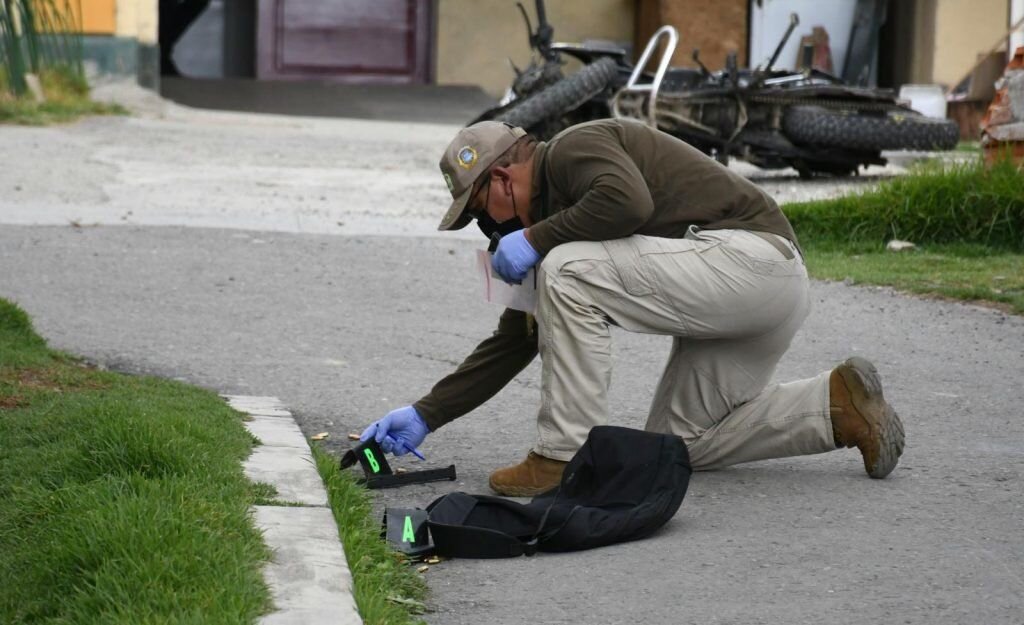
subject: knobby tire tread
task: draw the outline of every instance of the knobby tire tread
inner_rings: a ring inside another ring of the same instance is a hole
[[[603,58],[584,67],[577,72],[525,98],[521,102],[494,118],[528,130],[543,122],[558,118],[581,105],[602,91],[613,78],[617,70],[615,59]]]
[[[949,150],[955,147],[959,139],[959,127],[951,120],[931,118],[910,111],[877,115],[827,109],[815,106],[793,106],[786,111],[783,121],[783,129],[788,138],[798,144],[832,147],[861,151],[900,150]]]

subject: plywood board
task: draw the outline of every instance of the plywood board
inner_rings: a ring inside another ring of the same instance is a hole
[[[745,66],[747,57],[748,23],[748,11],[747,0],[641,0],[637,6],[637,35],[635,47],[637,56],[642,51],[650,36],[660,27],[667,24],[673,25],[679,32],[680,40],[672,61],[673,66],[694,66],[690,56],[694,48],[700,48],[702,62],[713,71],[723,67],[728,52],[737,51],[739,66]]]

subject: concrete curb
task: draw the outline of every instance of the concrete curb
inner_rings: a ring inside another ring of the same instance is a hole
[[[259,619],[262,625],[362,625],[352,593],[352,579],[324,487],[305,439],[290,413],[276,397],[222,395],[231,407],[252,417],[244,424],[262,443],[244,463],[245,474],[250,480],[272,484],[277,490],[277,500],[298,506],[254,506],[254,518],[267,543],[274,552],[274,560],[264,568],[264,577],[268,584],[277,610]]]

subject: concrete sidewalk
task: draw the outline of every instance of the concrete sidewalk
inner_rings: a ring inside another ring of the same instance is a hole
[[[272,485],[276,491],[274,499],[282,504],[254,506],[254,519],[273,555],[273,559],[264,569],[264,576],[271,590],[275,611],[260,618],[260,625],[362,625],[353,595],[353,582],[327,495],[308,445],[291,414],[276,397],[227,395],[226,399],[231,407],[250,416],[244,425],[261,443],[244,463],[245,474],[252,482]]]
[[[3,127],[4,146],[20,158],[8,160],[0,170],[0,223],[31,225],[146,225],[203,227],[352,236],[377,235],[479,240],[479,231],[472,226],[453,233],[437,233],[437,224],[450,196],[437,167],[439,155],[461,126],[453,124],[283,116],[199,110],[181,106],[129,85],[109,84],[97,90],[98,97],[129,103],[139,114],[133,117],[96,117],[68,126],[45,128]],[[760,184],[780,203],[833,197],[870,186],[906,170],[898,166],[874,167],[860,177],[801,181],[794,170],[765,171],[735,160],[730,167]]]
[[[497,101],[475,86],[402,85],[354,85],[309,81],[262,81],[238,79],[208,80],[164,77],[161,82],[161,96],[181,105],[199,109],[294,116],[362,119],[384,121],[417,122],[465,125]]]

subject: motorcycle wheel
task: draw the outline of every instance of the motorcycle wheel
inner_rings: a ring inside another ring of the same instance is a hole
[[[553,134],[550,130],[550,123],[583,104],[601,92],[611,81],[617,70],[616,61],[611,58],[602,58],[591,64],[587,65],[575,73],[510,106],[494,119],[524,128],[533,134],[537,134],[537,130],[548,130],[542,135]]]
[[[876,114],[828,109],[815,106],[793,106],[786,110],[783,121],[783,129],[788,138],[795,143],[863,151],[898,150],[951,150],[957,145],[959,138],[959,128],[954,122],[944,119],[929,118],[912,111],[899,111]]]

